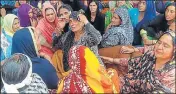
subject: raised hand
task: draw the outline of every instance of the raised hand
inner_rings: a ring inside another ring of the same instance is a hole
[[[0,12],[3,18],[6,14],[6,12],[5,8],[1,8],[0,11],[2,12]]]
[[[55,32],[58,36],[59,35],[62,33],[63,29],[64,28],[66,23],[64,19],[59,18],[58,20],[60,21],[57,23],[57,27],[55,28]]]
[[[83,22],[85,25],[89,22],[86,17],[85,15],[81,14],[79,14],[78,17],[79,21]]]

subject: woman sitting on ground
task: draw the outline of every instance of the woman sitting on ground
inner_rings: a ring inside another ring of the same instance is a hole
[[[2,49],[1,54],[1,58],[0,62],[1,61],[5,59],[10,57],[11,56],[12,42],[12,38],[15,32],[20,29],[20,25],[19,20],[17,16],[13,14],[7,14],[4,18],[3,28],[0,30],[2,30],[1,33],[1,51]],[[2,57],[3,56],[5,57]]]
[[[57,76],[55,68],[52,65],[46,58],[45,60],[45,54],[39,53],[40,47],[39,41],[38,40],[38,36],[34,30],[36,29],[32,28],[28,27],[29,28],[24,28],[17,31],[14,35],[12,41],[13,39],[12,46],[12,54],[17,53],[21,53],[27,55],[31,59],[33,67],[32,66],[32,71],[33,73],[37,73],[43,80],[46,84],[49,90],[50,89],[56,89],[57,87],[58,80],[59,80]]]
[[[134,31],[134,35],[133,46],[141,46],[143,42],[142,43],[142,39],[140,35],[140,32],[142,25],[148,21],[149,21],[153,20],[156,16],[156,11],[154,3],[154,1],[150,0],[141,0],[140,2],[139,0],[138,7],[139,8],[133,8],[129,10],[129,13],[131,21],[133,25]],[[152,39],[151,37],[148,38]]]
[[[103,34],[102,40],[100,46],[100,48],[104,48],[109,47],[120,45],[128,45],[132,44],[133,40],[133,26],[132,26],[128,12],[128,10],[127,9],[123,7],[120,7],[116,9],[113,15],[113,17],[111,23],[107,28],[104,35]]]
[[[173,29],[171,30],[175,32],[174,28],[175,30],[175,5],[176,3],[175,2],[173,3],[168,4],[168,5],[165,10],[165,14],[161,14],[157,16],[152,20],[143,24],[141,29],[140,34],[143,40],[144,44],[149,45],[155,44],[157,40],[162,34],[163,33],[169,29]],[[155,40],[151,40],[147,37],[151,37],[155,38]],[[171,26],[173,25],[174,27]]]
[[[69,17],[71,14],[71,13],[73,10],[70,5],[65,4],[61,5],[61,6],[58,10],[58,17],[65,21],[66,22],[65,26],[63,30],[64,32],[61,33],[65,33],[69,31],[70,30],[69,25]]]
[[[1,73],[1,78],[4,86],[1,90],[1,93],[48,93],[48,89],[46,85],[42,79],[38,74],[34,73],[32,73],[32,62],[29,57],[25,55],[20,53],[15,53],[17,54],[11,55],[13,56],[9,58],[4,61],[2,66]]]
[[[115,59],[107,57],[101,57],[104,59],[113,63],[125,66],[128,66],[128,74],[123,77],[120,77],[120,88],[122,93],[157,93],[155,92],[175,93],[175,48],[175,42],[176,38],[174,33],[172,32],[167,32],[161,36],[155,45],[154,49],[152,51],[148,51],[144,53],[144,55],[138,58],[124,59]]]
[[[101,34],[102,36],[104,34],[105,28],[105,15],[100,12],[99,9],[99,3],[96,1],[91,1],[90,3],[89,1],[88,7],[86,11],[86,16],[88,20]]]
[[[116,72],[110,69],[109,68],[108,73],[105,68],[101,66],[95,54],[87,47],[78,45],[79,46],[74,46],[70,49],[69,54],[69,65],[71,69],[71,71],[69,75],[63,78],[64,79],[60,82],[57,93],[119,93],[119,81],[120,80],[116,79],[117,75]]]
[[[59,73],[60,76],[64,74],[64,72],[66,72],[71,69],[70,68],[68,64],[68,52],[71,47],[75,45],[83,45],[88,47],[95,53],[98,58],[100,63],[103,65],[103,64],[100,58],[99,59],[98,51],[98,47],[97,47],[101,40],[101,35],[98,30],[97,30],[90,24],[85,15],[82,14],[76,11],[75,11],[70,15],[70,19],[69,24],[71,29],[72,30],[64,34],[60,33],[62,32],[60,31],[57,32],[57,36],[54,36],[53,44],[56,49],[60,49],[62,50],[58,50],[58,52],[53,56],[52,60],[55,66],[57,71],[61,73]],[[63,55],[62,53],[63,50]]]
[[[53,6],[47,3],[45,4],[44,5],[44,6],[42,10],[43,17],[38,23],[38,24],[36,28],[36,32],[38,33],[39,37],[39,39],[41,46],[40,52],[45,53],[46,56],[47,54],[49,58],[48,59],[50,62],[51,60],[51,58],[54,52],[54,50],[52,48],[52,35],[55,30],[56,30],[58,22],[58,20],[56,12]]]

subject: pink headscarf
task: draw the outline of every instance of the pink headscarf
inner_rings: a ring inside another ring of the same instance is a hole
[[[54,31],[57,25],[58,21],[56,12],[54,8],[51,4],[47,3],[46,3],[43,8],[42,11],[43,17],[45,17],[41,19],[38,24],[36,28],[36,29],[40,31],[43,36],[50,45],[52,45],[52,34]],[[52,26],[52,25],[48,20],[47,22],[46,15],[46,11],[44,11],[48,8],[49,8],[53,9],[56,16],[54,23],[54,26]],[[42,46],[41,47],[41,51],[48,54],[53,54],[52,50],[49,48]]]

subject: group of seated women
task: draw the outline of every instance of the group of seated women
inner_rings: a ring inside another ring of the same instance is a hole
[[[135,9],[129,1],[120,2],[118,0],[114,8],[104,13],[99,10],[99,2],[95,1],[89,1],[86,12],[82,10],[74,11],[70,5],[59,2],[55,2],[51,0],[51,1],[43,3],[42,9],[38,9],[27,3],[20,5],[17,12],[18,15],[8,14],[3,17],[3,25],[1,25],[1,83],[1,93],[62,93],[175,93],[175,43],[176,39],[175,34],[175,2],[169,3],[165,7],[165,12],[163,13],[157,14],[155,10],[155,5],[153,1],[143,0],[145,1],[139,1]],[[103,16],[107,14],[111,16]],[[106,22],[108,18],[110,21]]]

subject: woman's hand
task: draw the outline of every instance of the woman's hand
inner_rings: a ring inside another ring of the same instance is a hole
[[[63,28],[64,28],[66,23],[65,20],[64,20],[60,18],[57,20],[59,20],[57,24],[57,27],[56,27],[54,32],[58,35],[57,36],[61,34],[63,30]]]
[[[129,54],[135,52],[135,49],[134,48],[130,48],[126,46],[122,46],[120,52],[121,54],[126,53],[124,54]]]
[[[107,27],[105,31],[105,32],[114,25],[111,23],[107,26]]]
[[[50,58],[51,57],[46,54],[42,52],[38,54],[40,55],[40,56],[45,58],[46,59],[52,64],[52,59]]]
[[[37,20],[30,18],[31,25],[32,27],[36,27],[38,23]]]
[[[85,15],[81,14],[78,15],[79,21],[80,21],[84,23],[85,25],[89,22],[86,17]]]
[[[102,56],[99,57],[101,58],[106,61],[104,63],[108,63],[112,64],[114,60],[113,58]],[[107,62],[107,61],[108,61],[109,62]]]
[[[0,12],[3,18],[6,14],[6,12],[5,8],[1,8],[0,11]]]

